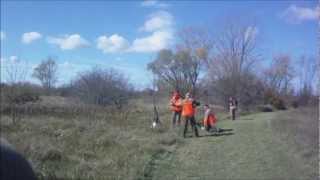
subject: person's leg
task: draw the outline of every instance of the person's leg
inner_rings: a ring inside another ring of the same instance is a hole
[[[185,125],[183,134],[184,138],[186,137],[187,129],[188,129],[189,117],[185,117]]]
[[[210,131],[211,127],[209,124],[206,126],[206,130],[209,131]]]
[[[177,113],[178,119],[178,125],[181,125],[181,112],[179,112]]]
[[[176,123],[177,116],[177,112],[174,111],[173,113],[172,122],[173,127],[175,127]]]
[[[233,108],[232,111],[232,119],[235,120],[235,108]]]
[[[213,125],[210,130],[212,131],[210,132],[218,132],[218,127],[217,129],[216,125]]]
[[[193,115],[190,119],[190,124],[191,122],[192,129],[194,129],[196,137],[199,137],[199,134],[196,126],[196,122],[194,117]]]

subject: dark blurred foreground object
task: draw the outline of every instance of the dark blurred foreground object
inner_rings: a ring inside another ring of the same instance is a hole
[[[0,179],[3,180],[35,180],[37,179],[34,172],[32,168],[28,162],[24,157],[13,150],[9,147],[0,143],[0,160],[1,164],[0,169]]]

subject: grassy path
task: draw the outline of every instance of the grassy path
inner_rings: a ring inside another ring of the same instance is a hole
[[[206,136],[205,131],[200,131],[203,137],[197,138],[194,137],[186,139],[186,144],[176,150],[168,159],[158,162],[156,171],[154,170],[152,179],[243,179],[311,179],[311,169],[304,165],[303,160],[290,151],[290,146],[283,141],[280,141],[278,137],[274,134],[270,125],[270,120],[274,117],[276,113],[259,114],[246,116],[236,121],[223,121],[218,124],[220,128],[229,129],[233,129],[233,135],[215,136]]]

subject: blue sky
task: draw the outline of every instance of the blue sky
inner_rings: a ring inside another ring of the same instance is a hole
[[[42,60],[49,56],[55,57],[59,66],[59,84],[67,83],[79,72],[89,69],[94,66],[115,68],[123,72],[137,88],[150,86],[151,73],[146,70],[146,66],[155,56],[157,51],[163,48],[169,48],[174,45],[176,38],[175,33],[186,26],[210,26],[212,31],[218,31],[228,18],[254,19],[257,38],[261,39],[260,51],[267,63],[275,53],[289,53],[296,57],[305,54],[315,56],[317,51],[317,18],[319,14],[317,7],[317,1],[240,1],[140,1],[43,1],[6,1],[1,1],[1,78],[5,82],[6,76],[4,69],[8,63],[20,59],[28,62],[29,73],[26,79],[36,81],[30,77],[32,69]]]

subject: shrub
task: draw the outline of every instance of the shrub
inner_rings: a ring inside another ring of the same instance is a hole
[[[293,101],[291,104],[292,107],[294,108],[298,108],[299,106],[299,105],[298,101]]]
[[[1,85],[1,98],[3,101],[3,102],[11,104],[24,104],[28,102],[34,102],[39,100],[41,98],[39,98],[41,91],[41,90],[38,86],[28,83],[17,83],[19,84],[14,84],[10,85],[4,84]]]
[[[41,160],[44,161],[58,161],[62,160],[62,152],[58,151],[60,150],[54,149],[50,149],[42,155]]]
[[[286,109],[286,105],[284,101],[281,96],[274,92],[269,90],[267,90],[264,95],[264,103],[266,104],[270,104],[276,109],[280,110],[284,110]]]
[[[272,112],[273,110],[273,108],[271,104],[264,104],[266,105],[261,105],[257,107],[257,110],[261,112]]]
[[[81,73],[72,83],[73,94],[79,97],[83,101],[87,103],[92,104],[104,106],[109,105],[113,105],[120,109],[127,103],[133,89],[124,75],[117,71],[112,69],[107,69],[93,68],[92,70]]]
[[[273,97],[271,103],[273,106],[275,108],[279,110],[285,110],[286,108],[284,101],[279,97]]]

